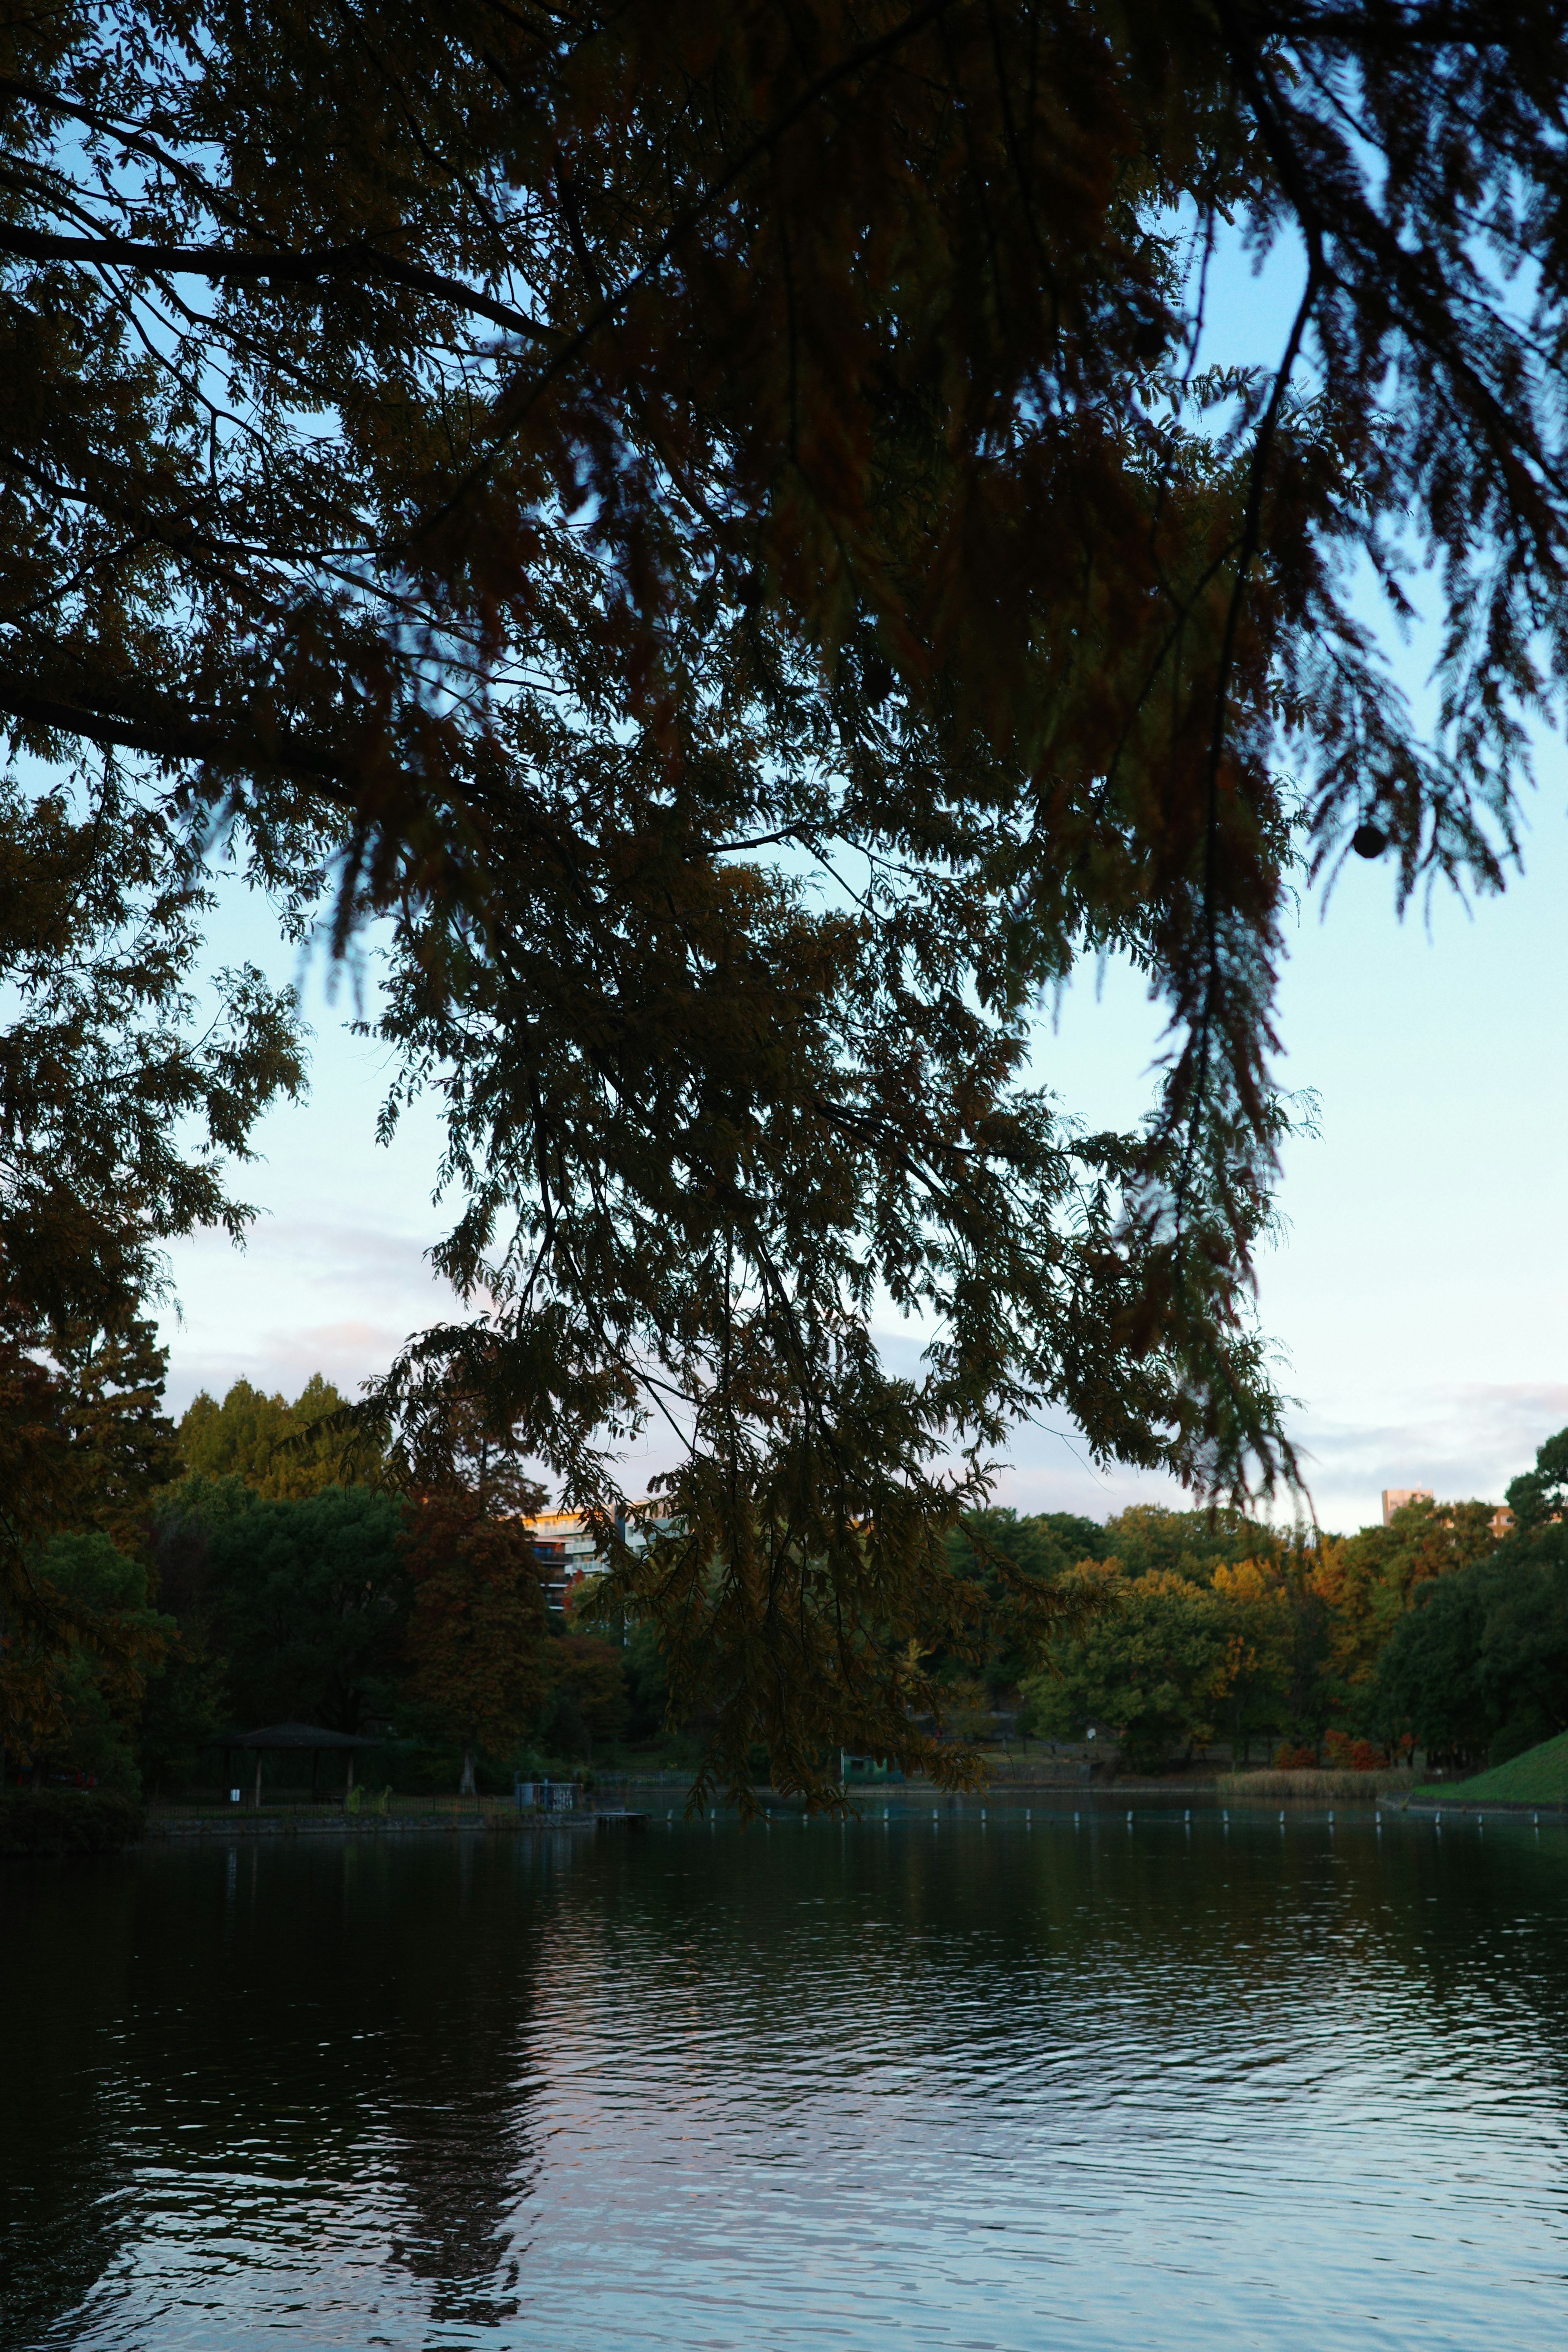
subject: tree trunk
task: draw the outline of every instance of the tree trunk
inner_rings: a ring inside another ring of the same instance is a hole
[[[458,1794],[464,1796],[473,1796],[477,1794],[475,1773],[475,1750],[470,1745],[464,1748],[462,1769]]]

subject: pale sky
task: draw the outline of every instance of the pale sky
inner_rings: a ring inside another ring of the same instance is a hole
[[[1279,1200],[1288,1230],[1260,1267],[1263,1320],[1282,1351],[1281,1385],[1301,1402],[1293,1420],[1321,1521],[1332,1529],[1371,1522],[1384,1486],[1429,1486],[1439,1496],[1496,1499],[1545,1437],[1568,1423],[1568,1257],[1559,1205],[1568,1140],[1563,1007],[1568,998],[1568,772],[1559,742],[1542,740],[1523,879],[1468,912],[1448,894],[1395,921],[1391,869],[1352,860],[1327,908],[1320,893],[1300,907],[1281,995],[1282,1085],[1318,1095],[1321,1134],[1290,1148]],[[318,1369],[349,1390],[385,1364],[405,1334],[448,1308],[421,1259],[441,1223],[430,1202],[439,1137],[433,1114],[416,1118],[391,1151],[373,1141],[383,1079],[375,1053],[350,1037],[312,971],[306,1003],[317,1037],[311,1101],[271,1115],[258,1136],[266,1159],[243,1189],[266,1210],[244,1255],[206,1235],[173,1254],[184,1318],[168,1323],[173,1406],[240,1376],[291,1394]],[[1147,1105],[1159,1024],[1132,975],[1112,970],[1100,992],[1088,978],[1040,1040],[1037,1076],[1093,1124],[1131,1123]],[[1100,1517],[1134,1499],[1182,1501],[1179,1489],[1136,1473],[1095,1474],[1067,1430],[1020,1430],[996,1495],[1022,1509],[1075,1509]],[[1268,358],[1282,343],[1294,278],[1285,264],[1222,285],[1205,359]],[[282,978],[291,966],[243,905],[226,920],[217,961],[249,954]],[[1399,670],[1417,701],[1422,684],[1413,655],[1400,655]],[[627,1466],[633,1486],[658,1460]]]
[[[1260,1268],[1263,1320],[1283,1352],[1282,1385],[1302,1402],[1293,1422],[1323,1524],[1349,1528],[1375,1517],[1383,1486],[1428,1485],[1441,1496],[1495,1496],[1568,1416],[1568,1255],[1559,1206],[1568,1137],[1563,1008],[1568,997],[1568,835],[1562,753],[1547,747],[1523,880],[1468,913],[1449,896],[1396,922],[1388,869],[1354,864],[1325,910],[1321,896],[1301,906],[1282,992],[1283,1084],[1319,1096],[1320,1135],[1290,1148],[1279,1200],[1287,1229]],[[266,1210],[243,1254],[208,1234],[174,1252],[184,1319],[170,1322],[172,1403],[178,1411],[202,1385],[219,1392],[237,1375],[291,1394],[318,1369],[349,1390],[384,1366],[403,1337],[446,1308],[421,1255],[441,1226],[430,1202],[439,1138],[434,1115],[418,1116],[390,1151],[373,1140],[384,1066],[327,1003],[317,971],[306,989],[316,1042],[310,1101],[273,1112],[259,1131],[264,1158],[240,1187]],[[1038,1076],[1093,1124],[1131,1120],[1145,1105],[1159,1023],[1132,976],[1112,970],[1099,993],[1087,975],[1038,1046]],[[1064,1426],[1020,1431],[996,1495],[1021,1508],[1108,1512],[1132,1499],[1180,1500],[1177,1491],[1141,1473],[1095,1474]],[[220,943],[226,956],[250,952],[284,975],[289,962],[242,909]]]

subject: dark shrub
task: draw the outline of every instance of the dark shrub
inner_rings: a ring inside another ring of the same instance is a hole
[[[144,1827],[144,1808],[115,1791],[61,1790],[8,1791],[0,1796],[0,1853],[94,1853],[115,1851],[140,1839]]]

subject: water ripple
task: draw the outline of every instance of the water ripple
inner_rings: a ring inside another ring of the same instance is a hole
[[[660,1825],[643,1840],[432,1840],[214,1853],[170,1852],[10,1874],[5,2015],[29,2021],[7,2057],[8,2130],[0,2138],[7,2345],[30,2352],[226,2352],[386,2346],[394,2352],[712,2352],[712,2347],[932,2347],[934,2352],[1538,2352],[1568,2321],[1568,1837],[1494,1828],[1484,1840],[1415,1827],[1218,1825],[953,1822],[810,1830]]]

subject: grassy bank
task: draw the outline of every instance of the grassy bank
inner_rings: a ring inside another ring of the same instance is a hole
[[[1524,1751],[1503,1764],[1471,1780],[1442,1788],[1424,1788],[1413,1792],[1424,1798],[1458,1802],[1489,1801],[1552,1804],[1568,1803],[1568,1732]]]

